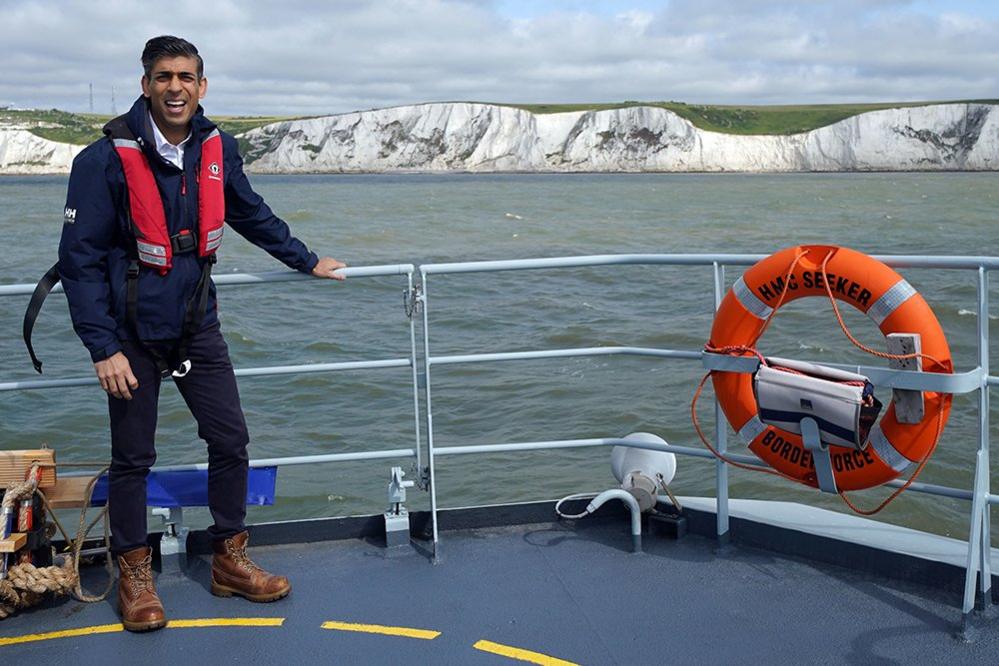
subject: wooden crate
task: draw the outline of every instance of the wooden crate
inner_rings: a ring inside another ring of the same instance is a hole
[[[53,464],[55,460],[55,451],[50,449],[0,451],[0,489],[5,489],[25,480],[25,475],[34,462]],[[39,487],[44,489],[56,485],[56,471],[54,467],[47,467],[42,469]]]

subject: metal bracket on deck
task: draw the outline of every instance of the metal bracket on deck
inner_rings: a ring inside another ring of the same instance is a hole
[[[153,515],[159,516],[163,521],[164,530],[160,543],[161,567],[163,573],[178,573],[186,569],[187,561],[187,540],[189,529],[183,525],[183,512],[181,507],[160,507],[152,509]]]
[[[818,426],[815,420],[811,418],[805,418],[800,421],[802,440],[805,448],[811,451],[820,491],[838,495],[838,490],[835,479],[828,445],[821,442]]]
[[[389,507],[384,516],[385,521],[386,547],[391,548],[409,545],[410,541],[410,527],[408,510],[403,506],[406,499],[406,488],[413,487],[415,482],[402,480],[405,475],[401,467],[393,467],[391,471],[391,478],[388,488]]]

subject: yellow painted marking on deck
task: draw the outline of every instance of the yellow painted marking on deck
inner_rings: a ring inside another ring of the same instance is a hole
[[[369,624],[351,623],[335,621],[326,621],[320,627],[324,629],[379,634],[431,640],[439,636],[441,632],[437,631],[404,627],[399,627]]]
[[[93,626],[76,629],[26,635],[4,638],[0,638],[0,646],[12,645],[16,644],[55,639],[88,635],[121,632],[125,630],[121,623]]]
[[[578,666],[578,664],[540,653],[492,642],[485,640],[481,640],[472,645],[476,649],[517,660],[537,664],[544,666]]]
[[[286,618],[204,618],[202,619],[174,620],[168,621],[167,628],[186,628],[242,626],[249,627],[278,627],[282,626]]]
[[[10,645],[64,638],[120,632],[124,631],[123,624],[115,624],[99,625],[75,629],[25,635],[5,638],[0,638],[0,646]],[[202,619],[174,620],[169,621],[165,628],[187,628],[244,626],[251,627],[283,626],[285,618],[204,618]]]

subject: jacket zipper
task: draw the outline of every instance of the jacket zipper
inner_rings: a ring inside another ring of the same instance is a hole
[[[186,228],[188,219],[187,204],[186,172],[182,172],[181,183],[182,213],[183,211],[182,220],[182,225]]]

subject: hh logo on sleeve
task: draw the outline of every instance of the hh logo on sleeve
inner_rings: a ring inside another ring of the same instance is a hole
[[[64,211],[64,224],[74,224],[76,220],[76,208],[66,207]]]

